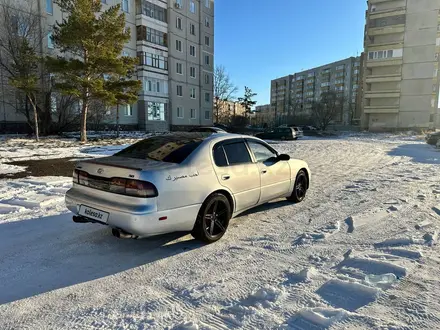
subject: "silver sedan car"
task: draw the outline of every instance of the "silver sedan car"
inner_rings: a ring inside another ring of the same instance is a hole
[[[287,154],[280,154],[264,141],[254,137],[222,133],[218,134],[194,133],[176,133],[148,138],[132,145],[110,157],[84,161],[77,164],[73,176],[73,186],[66,194],[66,204],[69,210],[75,214],[73,220],[79,223],[91,222],[106,225],[112,228],[113,235],[122,238],[138,238],[178,231],[191,232],[194,237],[208,243],[217,242],[224,234],[231,218],[251,208],[279,198],[286,198],[293,202],[301,202],[305,197],[310,183],[311,175],[307,162],[291,159]]]

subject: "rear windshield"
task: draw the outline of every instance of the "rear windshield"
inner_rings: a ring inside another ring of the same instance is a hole
[[[191,135],[187,136],[179,136],[169,135],[167,136],[161,136],[149,138],[138,142],[115,154],[114,156],[141,159],[148,159],[171,163],[182,163],[203,141],[205,137]]]

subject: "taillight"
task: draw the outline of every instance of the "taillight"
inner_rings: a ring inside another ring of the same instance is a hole
[[[88,173],[83,171],[79,171],[78,174],[78,183],[82,185],[88,185]]]
[[[83,185],[88,185],[88,173],[77,169],[75,169],[73,173],[73,182],[76,183]]]
[[[79,170],[75,169],[73,172],[73,183],[79,183],[78,178],[78,174]]]
[[[87,172],[75,169],[73,176],[73,182],[99,190],[108,191],[117,194],[125,195],[135,197],[149,198],[158,196],[158,191],[154,184],[144,181],[121,178],[107,178],[92,176],[87,173]]]
[[[130,196],[139,197],[146,197],[144,198],[153,197],[157,197],[158,193],[156,188],[152,183],[144,181],[134,180],[127,180],[126,183],[125,190],[125,194]]]

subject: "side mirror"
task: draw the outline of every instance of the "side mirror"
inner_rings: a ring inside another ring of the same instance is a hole
[[[283,161],[288,161],[290,160],[290,156],[286,154],[281,154],[278,156],[278,160]]]

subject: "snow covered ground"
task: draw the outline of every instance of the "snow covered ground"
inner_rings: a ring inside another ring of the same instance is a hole
[[[141,240],[119,240],[110,235],[109,228],[88,224],[74,224],[63,203],[63,195],[70,185],[71,178],[43,177],[0,181],[0,329],[257,329],[440,329],[440,293],[438,231],[440,227],[440,153],[414,136],[357,135],[343,138],[309,139],[273,144],[278,150],[308,161],[313,173],[312,186],[305,201],[297,205],[279,200],[250,211],[232,221],[225,237],[217,243],[207,246],[194,241],[189,235],[173,234]],[[0,162],[17,157],[97,157],[115,152],[122,146],[86,147],[73,143],[67,146],[43,144],[35,149],[14,140],[0,146]],[[0,164],[0,171],[11,171],[4,164]]]

